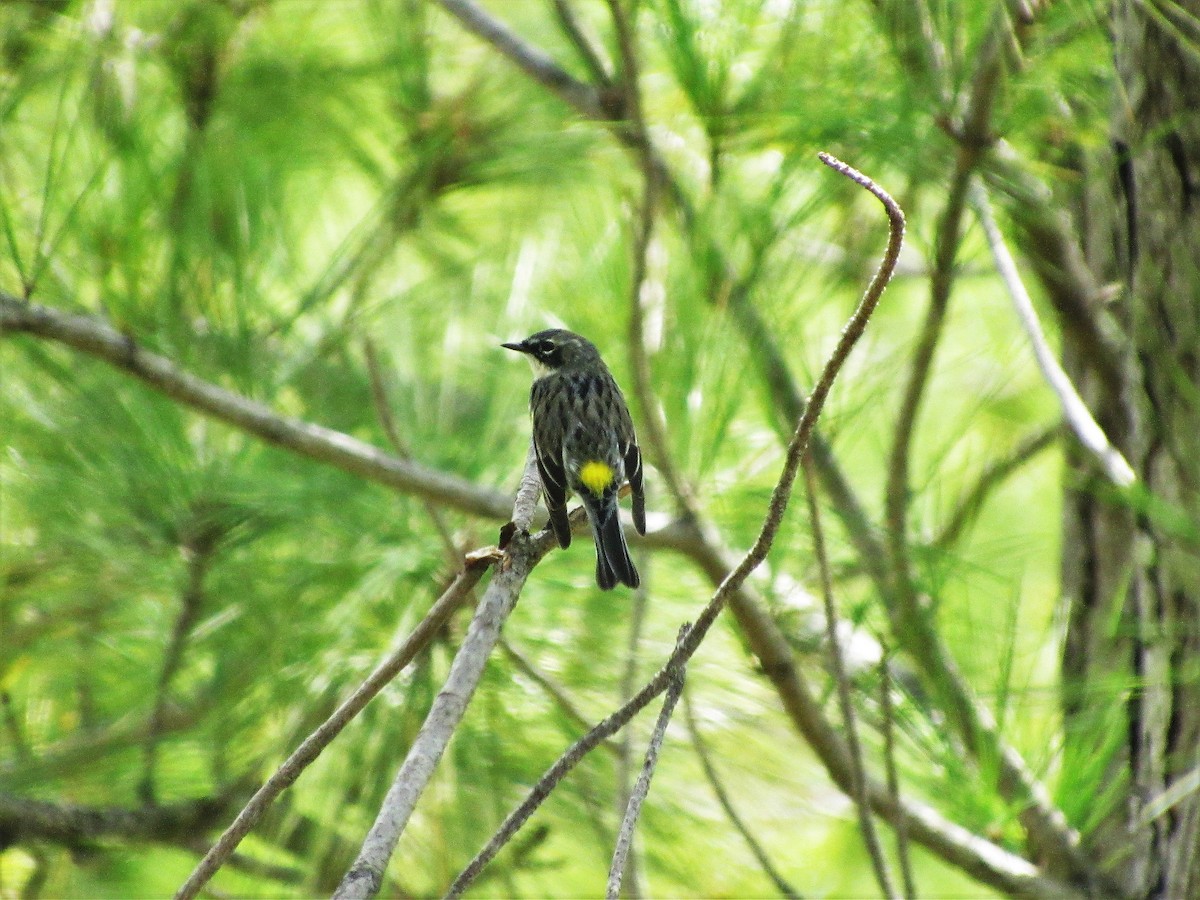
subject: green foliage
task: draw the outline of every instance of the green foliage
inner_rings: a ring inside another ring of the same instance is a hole
[[[100,317],[196,375],[293,415],[387,447],[372,399],[362,340],[379,346],[392,410],[415,460],[501,491],[515,488],[526,449],[528,373],[497,348],[500,341],[560,322],[593,338],[627,387],[630,245],[641,190],[636,163],[598,122],[586,122],[426,2],[314,1],[131,3],[6,5],[0,19],[0,290],[61,309]],[[0,679],[6,722],[0,790],[53,801],[137,807],[145,768],[141,735],[158,699],[170,710],[156,769],[157,802],[205,796],[266,775],[422,616],[449,570],[425,506],[218,424],[75,352],[8,335],[1,342]],[[755,356],[734,328],[710,247],[748,277],[737,287],[766,321],[802,386],[811,383],[871,272],[885,236],[877,209],[815,164],[819,148],[844,156],[903,199],[911,226],[904,268],[834,393],[821,427],[875,522],[901,385],[929,293],[925,270],[955,148],[941,128],[949,110],[868,4],[648,1],[637,5],[647,119],[696,212],[690,232],[664,211],[651,246],[647,316],[654,386],[670,429],[668,450],[730,548],[752,542],[782,458],[781,424]],[[931,541],[987,463],[1057,416],[976,236],[969,235],[958,260],[963,272],[925,403],[911,468],[915,577],[970,684],[1000,714],[1005,735],[1064,798],[1088,796],[1104,773],[1057,754],[1057,461],[1041,460],[998,489],[961,542],[936,548]],[[702,723],[732,795],[773,858],[806,894],[857,895],[874,891],[849,804],[830,786],[732,627],[714,632],[689,672]],[[306,896],[336,885],[437,692],[467,621],[460,616],[304,776],[244,849],[289,877],[225,869],[214,886],[234,896]],[[438,893],[580,728],[498,654],[398,852],[390,892]],[[632,598],[595,592],[586,541],[540,565],[505,631],[595,721],[619,703]],[[716,804],[679,727],[673,725],[640,835],[644,878],[655,895],[758,896],[770,886]],[[1022,150],[1053,143],[1044,163],[1069,170],[1071,152],[1097,138],[1109,73],[1096,50],[1103,37],[1090,4],[1055,5],[1025,65],[1001,99],[996,126]],[[616,827],[614,761],[601,750],[578,770],[480,883],[477,895],[574,896],[599,893]],[[36,875],[46,896],[168,895],[188,874],[196,846],[104,841],[74,853],[55,845],[0,849],[0,895],[17,895]],[[1019,816],[914,695],[900,710],[903,785],[958,822],[1020,851]],[[647,563],[652,593],[638,671],[651,673],[712,587],[684,558],[660,552]],[[776,581],[817,585],[807,526],[794,503],[762,589],[798,646],[810,607]],[[955,87],[964,84],[988,18],[984,4],[929,3]],[[839,605],[870,631],[886,622],[847,535],[830,524]],[[196,556],[205,558],[200,609],[168,687],[157,684]],[[548,4],[492,4],[523,34],[571,61]],[[983,895],[985,890],[930,856],[916,856],[923,894]],[[445,512],[457,541],[467,549],[494,542],[496,524]],[[601,3],[580,3],[584,28],[615,56],[610,22]],[[652,469],[650,508],[668,513],[674,505]],[[827,684],[819,656],[797,657],[814,683]],[[1065,803],[1076,826],[1089,824],[1084,804]]]

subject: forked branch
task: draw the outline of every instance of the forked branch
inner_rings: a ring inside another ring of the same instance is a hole
[[[889,241],[884,259],[826,363],[793,433],[780,477],[772,493],[762,528],[752,547],[718,587],[690,630],[682,635],[670,657],[652,679],[635,696],[567,750],[543,776],[522,803],[503,822],[496,834],[456,879],[447,893],[451,897],[459,897],[486,865],[528,819],[561,780],[589,751],[623,726],[671,684],[698,649],[729,598],[767,557],[782,523],[802,459],[830,389],[854,345],[859,341],[895,268],[904,234],[904,215],[894,200],[868,177],[826,153],[820,153],[820,161],[867,189],[884,204],[890,223]]]

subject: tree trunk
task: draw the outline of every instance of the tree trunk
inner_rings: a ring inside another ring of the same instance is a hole
[[[1140,482],[1129,497],[1117,496],[1081,453],[1070,457],[1064,512],[1063,589],[1068,611],[1063,661],[1067,764],[1081,765],[1109,754],[1106,789],[1096,794],[1105,811],[1099,827],[1090,832],[1091,851],[1131,897],[1200,897],[1200,790],[1186,786],[1200,774],[1200,307],[1200,75],[1195,46],[1181,43],[1189,22],[1172,16],[1200,17],[1200,2],[1189,0],[1165,7],[1120,0],[1112,6],[1111,30],[1117,75],[1110,148],[1094,160],[1086,182],[1083,222],[1088,265],[1111,305],[1092,309],[1116,349],[1118,378],[1104,375],[1094,353],[1064,328],[1064,360],[1103,427],[1137,472]]]

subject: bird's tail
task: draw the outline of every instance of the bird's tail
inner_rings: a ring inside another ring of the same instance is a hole
[[[621,523],[615,494],[610,499],[586,503],[596,548],[596,581],[601,590],[610,590],[619,582],[636,589],[640,582],[639,575],[631,559]]]

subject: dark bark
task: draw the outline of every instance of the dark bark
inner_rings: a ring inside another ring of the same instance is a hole
[[[102,841],[115,840],[174,844],[204,832],[225,818],[233,804],[232,796],[213,797],[161,806],[123,807],[102,807],[44,802],[0,793],[0,849],[19,844],[51,843],[74,849],[85,849]]]
[[[1117,377],[1098,362],[1080,336],[1096,329],[1064,327],[1064,360],[1101,425],[1135,469],[1141,481],[1127,497],[1107,489],[1087,459],[1072,453],[1064,513],[1063,583],[1068,625],[1063,661],[1063,705],[1072,760],[1109,753],[1107,810],[1088,838],[1091,851],[1131,897],[1189,897],[1200,891],[1200,792],[1190,790],[1171,803],[1171,789],[1200,765],[1200,456],[1200,144],[1200,64],[1161,8],[1123,0],[1114,4],[1111,30],[1117,77],[1109,148],[1089,162],[1082,213],[1087,263],[1096,284],[1114,286],[1091,297],[1091,316],[1111,316],[1121,334]],[[1178,3],[1196,21],[1200,2]],[[1103,297],[1116,298],[1107,311],[1097,309]]]

